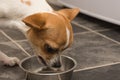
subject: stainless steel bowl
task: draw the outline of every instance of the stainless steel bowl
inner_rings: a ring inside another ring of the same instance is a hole
[[[76,65],[76,61],[73,59],[67,56],[61,56],[62,63],[62,67],[64,70],[65,71],[51,72],[44,72],[46,73],[42,72],[42,73],[36,70],[42,69],[40,68],[45,66],[41,63],[39,63],[36,57],[37,56],[30,56],[32,57],[28,57],[24,59],[20,62],[20,67],[24,72],[25,70],[26,75],[27,73],[26,77],[26,80],[71,80],[73,72],[74,68],[75,70]]]

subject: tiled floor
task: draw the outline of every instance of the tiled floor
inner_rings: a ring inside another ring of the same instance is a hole
[[[74,32],[74,42],[72,46],[65,51],[64,50],[64,55],[67,55],[73,58],[77,61],[78,64],[74,72],[72,80],[120,80],[119,74],[120,74],[120,31],[120,27],[117,25],[111,24],[94,18],[87,16],[83,14],[79,14],[74,20],[72,23]],[[31,48],[29,43],[25,37],[20,31],[15,29],[5,28],[4,26],[0,26],[0,51],[2,51],[6,54],[10,56],[16,56],[21,59],[22,59],[28,56],[25,53],[25,52],[26,51],[31,54],[32,55],[33,53],[32,48]],[[10,67],[8,66],[4,66],[1,62],[0,64],[0,80],[25,80],[23,71],[19,68],[19,66]],[[25,51],[22,50],[19,47],[21,46]],[[56,9],[59,9],[57,6]],[[17,45],[15,43],[16,41]]]

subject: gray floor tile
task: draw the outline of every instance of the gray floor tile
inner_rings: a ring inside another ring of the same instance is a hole
[[[0,43],[4,42],[8,42],[10,40],[7,38],[0,32]]]
[[[28,41],[21,41],[23,42],[18,42],[30,55],[34,55],[34,53],[33,49]]]
[[[120,42],[120,28],[118,29],[113,29],[108,31],[104,31],[100,32],[100,33],[109,37],[112,39],[113,39]]]
[[[101,67],[93,69],[87,70],[76,72],[73,74],[73,79],[71,80],[120,80],[120,75],[119,77],[120,71],[120,64],[116,64],[116,65],[107,66],[105,67]]]
[[[74,33],[79,33],[87,31],[87,30],[77,26],[78,25],[72,24],[71,23],[73,30]]]
[[[119,45],[115,43],[100,36],[93,33],[87,33],[85,34],[81,34],[75,35],[74,39],[74,43],[73,43],[72,47],[65,51],[64,54],[72,57],[77,61],[78,65],[76,69],[78,69],[90,67],[97,66],[110,63],[120,61],[120,45]]]
[[[2,29],[5,33],[13,39],[16,40],[21,40],[26,39],[25,35],[19,30],[18,29],[6,28],[4,29]]]
[[[16,57],[20,58],[18,59],[22,59],[26,57],[27,57],[22,50],[20,50],[17,46],[10,42],[9,42],[5,44],[0,44],[0,50],[9,56]]]

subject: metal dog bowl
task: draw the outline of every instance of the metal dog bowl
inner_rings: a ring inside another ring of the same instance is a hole
[[[44,72],[46,73],[42,72],[39,72],[39,70],[42,69],[40,68],[45,66],[41,63],[39,63],[36,57],[37,56],[30,56],[32,57],[28,57],[24,59],[20,62],[20,67],[24,72],[25,70],[26,76],[26,80],[71,80],[73,72],[74,68],[75,70],[76,65],[76,61],[73,59],[67,56],[61,56],[62,64],[63,71],[53,72]]]

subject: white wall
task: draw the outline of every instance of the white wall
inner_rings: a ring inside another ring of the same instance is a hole
[[[59,0],[61,3],[66,5],[70,7],[79,7],[81,11],[82,12],[89,15],[102,19],[116,24],[120,25],[120,0]]]

